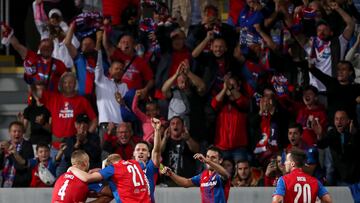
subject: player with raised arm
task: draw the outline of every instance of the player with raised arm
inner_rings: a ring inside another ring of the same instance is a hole
[[[294,149],[289,153],[287,154],[285,164],[285,172],[289,173],[279,178],[276,189],[273,195],[272,203],[281,203],[285,202],[302,203],[315,203],[318,196],[323,203],[331,203],[332,201],[330,196],[328,192],[325,188],[316,178],[311,176],[307,174],[302,171],[302,167],[304,166],[306,158],[306,153],[303,151],[298,149]]]
[[[106,167],[100,171],[89,174],[79,169],[74,167],[70,167],[69,170],[84,181],[88,183],[93,182],[98,182],[104,179],[109,182],[109,186],[111,190],[115,200],[118,203],[124,202],[129,203],[151,203],[150,194],[149,183],[144,172],[143,173],[142,167],[138,161],[134,160],[118,160],[120,161],[115,161],[115,163]]]
[[[227,202],[229,192],[230,188],[230,174],[220,165],[222,162],[222,154],[221,150],[214,146],[210,146],[207,150],[206,157],[199,153],[195,154],[194,158],[206,164],[207,169],[201,173],[191,178],[186,178],[179,176],[173,172],[171,170],[169,167],[164,167],[160,172],[170,177],[174,182],[180,186],[184,187],[199,186],[201,193],[201,198],[203,203],[214,202],[219,203],[223,203]]]
[[[70,171],[60,176],[56,182],[54,186],[52,197],[52,203],[74,203],[74,202],[78,203],[85,202],[87,198],[88,191],[88,185],[77,177],[77,176]],[[77,150],[72,153],[71,158],[72,168],[75,168],[80,171],[88,171],[89,167],[89,157],[84,150]]]

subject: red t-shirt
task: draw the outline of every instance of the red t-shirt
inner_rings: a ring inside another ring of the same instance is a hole
[[[66,173],[60,176],[56,182],[53,190],[52,199],[51,203],[68,203],[85,202],[87,198],[88,189],[88,185],[84,182],[79,179],[74,175],[70,172],[66,172]]]
[[[66,97],[61,94],[57,93],[52,93],[44,90],[41,100],[49,111],[50,111],[52,119],[52,132],[55,136],[59,138],[68,137],[72,136],[76,134],[75,123],[76,117],[80,114],[87,114],[90,120],[96,119],[96,115],[90,104],[84,97],[80,96]]]
[[[142,138],[138,136],[132,136],[128,144],[122,145],[118,144],[116,136],[108,135],[110,134],[105,133],[104,138],[105,141],[111,143],[112,148],[115,150],[114,153],[118,154],[123,158],[121,159],[127,160],[132,159],[134,150],[137,143],[143,140],[142,139]]]
[[[58,85],[61,75],[68,70],[62,61],[52,58],[48,61],[45,61],[41,56],[30,50],[29,49],[23,63],[25,70],[24,76],[24,80],[29,84],[31,84],[36,81],[44,81],[48,87],[47,89],[51,91],[58,92]]]
[[[126,83],[129,89],[143,89],[148,81],[153,79],[153,73],[151,69],[145,60],[141,58],[136,56],[136,57],[127,69],[122,78],[122,82]],[[112,58],[125,61],[125,64],[131,63],[130,62],[132,58],[122,53],[121,49],[116,49],[111,57]]]

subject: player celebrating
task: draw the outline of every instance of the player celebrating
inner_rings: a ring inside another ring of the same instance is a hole
[[[109,185],[115,199],[117,203],[123,202],[130,203],[151,203],[150,196],[149,184],[140,164],[135,160],[119,160],[113,164],[104,168],[98,172],[96,172],[89,174],[75,167],[71,167],[68,169],[85,182],[98,182],[104,179],[109,181]]]
[[[302,171],[306,158],[305,152],[297,149],[293,149],[290,153],[287,154],[285,164],[285,169],[288,174],[283,176],[279,178],[276,189],[273,195],[273,199],[272,203],[292,202],[297,203],[315,203],[318,196],[323,203],[331,203],[332,201],[330,196],[328,192],[320,182],[315,178],[307,174]]]
[[[160,172],[170,177],[175,183],[183,187],[200,186],[202,202],[207,203],[212,202],[223,203],[227,202],[229,192],[230,188],[230,174],[220,165],[222,162],[222,154],[221,150],[211,145],[207,150],[206,159],[202,154],[198,153],[194,155],[194,159],[196,159],[206,164],[207,169],[200,174],[189,179],[179,176],[172,172],[169,167],[164,167]]]
[[[87,198],[88,189],[88,185],[71,172],[66,172],[58,178],[56,182],[53,190],[52,199],[52,203],[66,203],[81,202],[85,202]],[[71,158],[72,167],[82,171],[87,171],[89,167],[89,157],[84,150],[77,150],[72,153]]]

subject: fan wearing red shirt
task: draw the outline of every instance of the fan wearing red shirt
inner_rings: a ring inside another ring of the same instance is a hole
[[[285,170],[288,174],[283,176],[279,178],[276,189],[273,195],[272,203],[290,202],[299,203],[315,203],[318,196],[323,203],[331,203],[332,201],[330,196],[328,192],[320,182],[315,178],[303,172],[302,168],[305,164],[306,154],[303,150],[294,149],[289,153],[287,154],[285,164]]]
[[[87,198],[88,190],[88,185],[71,172],[66,172],[58,178],[56,182],[53,190],[52,199],[51,203],[70,203],[85,202]],[[82,171],[87,171],[89,167],[89,157],[84,150],[77,150],[72,153],[71,159],[72,167]]]
[[[135,160],[121,160],[111,165],[106,167],[98,172],[96,172],[89,174],[79,169],[74,167],[70,167],[69,170],[86,182],[97,182],[103,180],[103,179],[109,181],[109,185],[112,191],[114,198],[117,203],[151,203],[149,184],[148,180],[145,174],[142,169],[142,166]]]
[[[111,56],[111,59],[125,61],[126,66],[126,70],[122,78],[122,82],[126,83],[129,89],[136,89],[141,92],[142,98],[146,98],[147,93],[154,85],[153,73],[150,67],[146,61],[140,57],[136,56],[135,49],[135,41],[132,35],[126,34],[123,35],[117,45],[117,47],[115,47],[108,41],[107,37],[108,33],[106,31],[103,35],[103,44],[108,56]]]
[[[52,57],[54,46],[53,41],[49,38],[41,40],[38,48],[39,50],[39,54],[37,54],[26,47],[19,42],[17,38],[13,35],[13,31],[12,28],[4,24],[1,25],[2,36],[6,36],[6,33],[12,33],[9,37],[9,42],[13,47],[19,54],[24,61],[23,63],[25,71],[24,74],[24,79],[26,83],[30,85],[37,81],[43,81],[47,87],[48,90],[56,92],[58,91],[58,83],[61,76],[67,69],[62,61],[56,59]]]
[[[61,77],[59,87],[61,94],[57,93],[53,93],[46,91],[42,92],[41,90],[33,90],[35,96],[40,97],[46,108],[50,111],[52,119],[52,132],[55,136],[55,138],[60,138],[69,137],[76,134],[75,124],[75,120],[78,114],[87,114],[91,121],[89,129],[89,132],[95,132],[97,124],[97,119],[96,115],[89,102],[83,97],[78,95],[75,89],[76,85],[76,77],[74,73],[67,72]],[[58,148],[58,143],[56,142],[60,140],[53,140],[53,147]]]

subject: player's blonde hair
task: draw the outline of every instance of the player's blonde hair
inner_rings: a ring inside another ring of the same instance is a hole
[[[89,161],[89,157],[87,153],[85,151],[81,150],[77,150],[73,152],[71,156],[71,164],[74,165],[85,165],[90,163],[88,163]]]
[[[105,167],[115,163],[116,162],[121,160],[122,159],[120,155],[118,154],[110,154],[107,158],[105,162]]]

